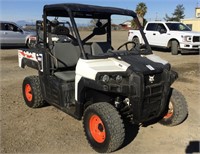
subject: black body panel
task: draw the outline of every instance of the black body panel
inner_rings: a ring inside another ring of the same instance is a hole
[[[166,65],[162,65],[164,64],[154,62],[145,57],[141,57],[141,55],[129,55],[127,56],[121,56],[121,59],[126,62],[130,64],[131,66],[130,65],[130,70],[132,70],[134,72],[141,73],[145,75],[148,74],[153,74],[160,73],[162,72],[165,67],[166,69]],[[153,69],[149,69],[148,67],[149,66]]]
[[[67,113],[75,118],[80,120],[82,116],[82,113],[80,117],[80,114],[81,112],[79,108],[80,108],[80,103],[76,102],[75,99],[75,83],[73,82],[67,82],[60,79],[54,76],[50,75],[48,76],[40,76],[42,91],[43,99],[49,103],[50,104],[54,106]]]
[[[23,58],[22,61],[22,67],[23,69],[26,65],[27,66],[34,69],[39,70],[38,62],[31,60],[32,59]]]

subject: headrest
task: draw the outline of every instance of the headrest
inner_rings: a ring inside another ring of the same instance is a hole
[[[52,30],[52,34],[61,35],[69,35],[70,32],[68,28],[63,26],[57,26]]]
[[[99,27],[101,28],[97,27],[93,29],[93,34],[96,35],[102,35],[106,34],[106,30],[105,27]]]
[[[51,26],[55,27],[59,25],[59,21],[55,19],[56,20],[53,20],[50,22]]]
[[[96,24],[96,27],[100,28],[102,26],[102,22],[98,21]]]

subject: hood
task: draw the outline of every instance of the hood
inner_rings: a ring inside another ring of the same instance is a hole
[[[171,31],[170,33],[174,34],[172,33],[176,34],[179,33],[180,35],[187,36],[200,36],[200,32],[190,31]]]
[[[25,31],[24,29],[24,34],[31,35],[32,35],[36,36],[36,32],[34,31]]]
[[[95,80],[97,73],[104,72],[102,73],[109,72],[124,72],[133,73],[131,72],[141,73],[145,75],[150,75],[163,72],[163,69],[169,69],[170,67],[169,63],[168,62],[153,54],[149,54],[151,55],[133,55],[119,56],[115,58],[114,57],[110,58],[100,59],[90,59],[92,60],[79,59],[79,60],[76,66],[76,75],[78,76],[82,76],[89,79]]]
[[[132,55],[122,56],[121,59],[129,64],[130,64],[129,69],[130,70],[134,72],[141,73],[145,75],[155,74],[160,73],[164,70],[162,69],[168,69],[169,71],[170,65],[168,62],[153,54],[149,54],[151,55]]]

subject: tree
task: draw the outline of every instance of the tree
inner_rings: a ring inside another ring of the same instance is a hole
[[[147,12],[147,7],[145,3],[142,2],[138,4],[136,8],[136,12],[138,16],[138,18],[142,26],[144,26],[144,17]]]
[[[147,7],[145,3],[142,2],[138,4],[136,8],[136,12],[138,16],[143,18],[145,15],[147,11]]]
[[[136,6],[136,10],[135,11],[137,14],[139,20],[142,26],[144,26],[147,21],[146,22],[146,18],[145,20],[144,17],[147,12],[147,7],[145,3],[142,2],[140,3]],[[134,29],[138,29],[138,28],[135,22],[133,20],[132,22],[132,26]]]
[[[174,9],[174,13],[172,13],[172,17],[169,17],[166,13],[164,20],[169,21],[180,21],[180,19],[183,19],[185,17],[184,12],[185,8],[184,8],[183,4],[179,4],[178,6],[177,4],[175,11]]]

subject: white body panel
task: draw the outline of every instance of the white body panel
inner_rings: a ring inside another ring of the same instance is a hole
[[[158,56],[153,54],[149,55],[143,55],[141,56],[145,57],[154,62],[163,64],[164,65],[165,65],[169,62],[165,60],[164,60]]]
[[[77,101],[77,90],[78,84],[80,80],[82,77],[87,78],[93,80],[95,80],[97,72],[125,72],[130,65],[130,64],[127,63],[123,61],[113,58],[108,58],[106,59],[97,59],[89,60],[79,59],[79,60],[76,67],[75,87],[75,98]]]
[[[76,67],[76,74],[92,80],[95,80],[96,74],[99,72],[125,72],[130,65],[130,64],[127,63],[123,61],[118,60],[114,58],[109,58],[105,59],[86,60],[80,59],[79,60]],[[89,72],[91,73],[88,73]]]

